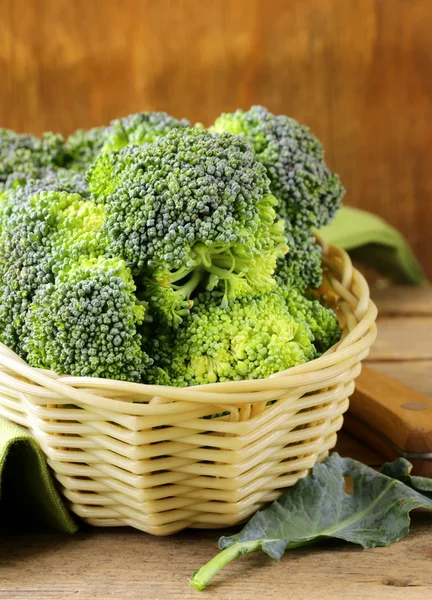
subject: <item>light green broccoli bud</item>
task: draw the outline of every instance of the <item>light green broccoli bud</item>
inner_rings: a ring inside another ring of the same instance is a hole
[[[280,285],[278,291],[284,299],[291,315],[295,318],[297,322],[307,324],[312,332],[314,345],[318,353],[321,354],[325,352],[340,340],[341,330],[338,320],[333,310],[320,303],[320,301],[310,294],[305,296],[296,287]]]
[[[271,292],[255,298],[233,300],[227,307],[220,306],[219,298],[208,292],[198,297],[190,313],[173,334],[172,330],[160,330],[149,342],[150,352],[156,363],[146,374],[148,382],[184,386],[235,380],[265,378],[275,373],[310,360],[316,355],[311,331],[308,325],[297,320],[292,316],[282,295],[277,292]]]

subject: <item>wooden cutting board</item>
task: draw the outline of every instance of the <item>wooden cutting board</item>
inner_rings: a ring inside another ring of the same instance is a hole
[[[432,478],[432,399],[409,387],[403,383],[372,368],[364,366],[361,374],[356,381],[356,389],[350,400],[350,407],[344,421],[344,429],[367,444],[388,460],[404,457],[414,465],[413,473]]]

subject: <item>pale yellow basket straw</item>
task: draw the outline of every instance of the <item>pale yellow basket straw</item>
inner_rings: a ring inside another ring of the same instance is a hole
[[[156,535],[167,535],[187,527],[216,528],[240,523],[269,501],[277,499],[334,446],[361,364],[376,336],[376,306],[370,301],[367,282],[353,267],[347,254],[342,250],[322,244],[325,269],[325,293],[335,301],[343,331],[342,340],[320,358],[265,379],[213,384],[187,388],[164,387],[101,379],[60,376],[52,372],[31,367],[5,346],[0,344],[0,414],[30,430],[41,445],[72,511],[90,524],[98,526],[130,526]]]

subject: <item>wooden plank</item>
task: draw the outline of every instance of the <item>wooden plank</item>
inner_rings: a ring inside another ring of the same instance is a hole
[[[432,316],[432,287],[426,287],[422,288],[414,286],[391,286],[383,289],[375,288],[371,288],[371,296],[373,300],[377,305],[380,317],[389,316],[412,316],[427,315]]]
[[[384,317],[378,319],[378,337],[371,349],[369,360],[382,360],[386,361],[393,360],[404,361],[413,360],[432,360],[432,317],[404,317],[398,318]]]
[[[168,538],[157,538],[131,530],[95,530],[89,533],[82,532],[70,537],[63,535],[25,535],[3,536],[0,552],[0,599],[11,600],[37,599],[74,600],[151,600],[195,600],[200,597],[198,592],[188,586],[188,579],[194,571],[215,555],[218,536],[228,532],[191,531]],[[389,547],[363,551],[357,547],[344,544],[327,544],[319,547],[290,551],[279,564],[260,554],[245,556],[228,566],[207,589],[204,597],[220,600],[249,600],[259,598],[270,600],[348,600],[425,600],[432,597],[432,541],[431,536],[432,516],[416,514],[411,534],[402,541]]]
[[[419,392],[432,397],[432,361],[426,361],[420,360],[418,361],[409,361],[405,362],[393,361],[368,361],[368,366],[372,367],[390,376],[398,379]]]

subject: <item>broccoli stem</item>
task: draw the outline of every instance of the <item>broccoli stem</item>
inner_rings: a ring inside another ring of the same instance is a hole
[[[200,282],[201,277],[201,273],[200,269],[195,269],[197,270],[193,271],[191,276],[186,283],[180,286],[171,285],[175,291],[180,293],[184,299],[189,299],[191,295]]]
[[[232,561],[243,555],[261,550],[262,544],[262,540],[253,540],[251,541],[237,543],[223,550],[197,571],[193,575],[189,584],[201,592],[205,588],[212,578],[223,568]]]

